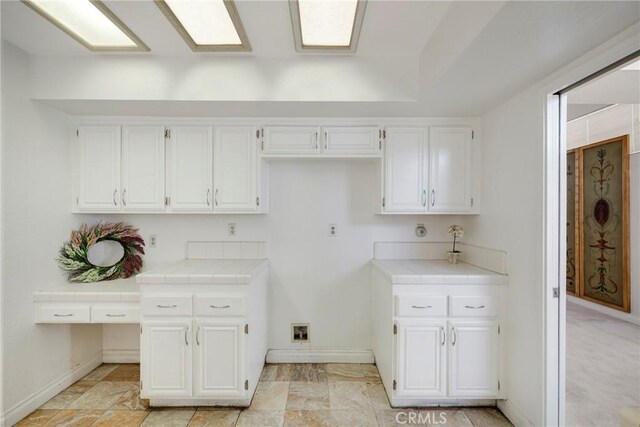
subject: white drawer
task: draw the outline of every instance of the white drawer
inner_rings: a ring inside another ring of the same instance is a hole
[[[499,313],[498,301],[497,297],[491,296],[451,296],[451,317],[497,317]]]
[[[130,306],[91,306],[91,317],[92,323],[139,323],[139,308]]]
[[[90,305],[75,305],[53,304],[42,304],[39,308],[39,322],[44,323],[90,323]]]
[[[396,297],[396,315],[404,317],[445,317],[447,314],[447,296],[401,295]]]
[[[192,316],[192,298],[191,294],[176,294],[174,295],[154,295],[148,296],[144,295],[141,299],[142,314],[145,316]]]
[[[245,298],[242,296],[196,296],[195,308],[196,316],[243,316],[246,314],[245,307]]]

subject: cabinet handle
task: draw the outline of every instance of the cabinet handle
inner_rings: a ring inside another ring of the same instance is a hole
[[[174,304],[175,305],[156,305],[156,307],[161,308],[175,308],[178,306]]]
[[[189,345],[188,336],[189,327],[186,327],[185,332],[184,339],[185,337],[185,344],[188,346]]]
[[[117,192],[117,189],[115,189],[113,193],[112,198],[114,205],[117,206],[116,196]]]
[[[431,192],[432,197],[431,206],[434,206],[435,204],[436,197],[435,190],[432,190],[432,194]]]
[[[122,202],[123,206],[127,207],[126,198],[126,189],[124,189],[122,193]]]
[[[324,144],[325,151],[328,147],[328,134],[325,130],[324,136],[325,142],[325,146]]]
[[[207,193],[206,198],[207,206],[210,206],[210,189],[207,189]]]
[[[485,305],[476,306],[472,306],[466,305],[464,307],[468,309],[481,309],[485,308]]]
[[[426,206],[427,195],[426,194],[426,190],[423,190],[421,198],[422,204],[424,206]]]
[[[441,345],[444,346],[446,341],[446,335],[444,329],[445,328],[441,326],[440,328],[441,338]]]
[[[55,313],[54,316],[55,317],[71,317],[75,315],[73,314],[59,314]]]
[[[214,198],[214,202],[215,206],[218,206],[218,189],[215,190]]]
[[[198,346],[200,346],[199,337],[200,326],[198,326],[196,334],[196,342]]]
[[[419,309],[425,309],[432,308],[432,306],[430,305],[424,306],[420,306],[412,305],[412,308]]]
[[[126,317],[126,314],[111,314],[107,313],[106,316],[109,317]]]
[[[452,346],[455,346],[456,342],[456,332],[454,327],[452,327]]]
[[[210,305],[210,308],[217,309],[225,309],[230,308],[230,305],[218,306],[214,305]]]
[[[318,147],[318,133],[316,130],[315,135],[315,148],[317,151]]]

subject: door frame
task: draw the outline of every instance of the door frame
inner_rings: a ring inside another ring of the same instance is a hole
[[[543,231],[543,348],[544,371],[543,380],[542,418],[546,426],[565,426],[566,321],[565,314],[566,298],[565,294],[566,228],[559,225],[566,223],[566,92],[588,81],[615,63],[640,55],[637,44],[640,33],[640,24],[636,24],[565,67],[541,83],[538,95],[543,107]],[[558,297],[554,296],[554,287],[558,293]]]

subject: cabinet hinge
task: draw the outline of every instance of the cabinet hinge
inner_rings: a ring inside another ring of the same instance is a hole
[[[256,130],[256,138],[259,138],[260,136],[260,131],[258,130]]]
[[[140,385],[140,389],[143,390],[143,382],[141,379]]]
[[[164,136],[166,139],[170,139],[171,137],[171,130],[169,129],[165,129]]]
[[[170,206],[171,201],[170,197],[165,197],[165,206]]]
[[[249,332],[249,325],[247,324],[245,324],[244,330],[245,334],[248,334]]]
[[[140,334],[144,333],[143,332],[143,329],[141,325],[140,327]]]
[[[256,197],[256,205],[259,206],[260,206],[260,201],[259,197]]]
[[[475,132],[473,129],[472,131],[472,138],[473,140],[475,136]]]
[[[379,150],[382,150],[382,140],[379,140]]]
[[[382,199],[382,207],[384,208],[386,204],[386,201],[384,197]]]
[[[474,205],[474,199],[475,198],[471,197],[471,207],[475,206]]]
[[[559,289],[558,287],[554,287],[553,290],[553,298],[559,298]]]
[[[393,327],[393,334],[396,335],[397,333],[397,325],[394,324]]]
[[[393,390],[397,390],[397,384],[396,380],[393,380]]]
[[[501,388],[501,385],[499,380],[498,382],[498,390],[502,389]]]
[[[245,390],[248,390],[249,388],[249,384],[248,380],[245,380],[244,387]]]
[[[499,324],[498,326],[498,334],[502,333],[501,332],[501,329]]]
[[[79,205],[79,197],[76,197],[76,205]]]
[[[79,130],[76,130],[76,136],[79,137]]]

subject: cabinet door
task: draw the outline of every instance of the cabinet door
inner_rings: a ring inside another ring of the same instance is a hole
[[[471,182],[472,130],[468,128],[456,128],[434,127],[430,130],[429,177],[430,188],[429,193],[429,211],[438,212],[463,212],[471,210]]]
[[[217,127],[215,131],[214,144],[214,212],[257,212],[259,203],[257,192],[257,154],[256,127]]]
[[[122,191],[121,198],[124,211],[164,211],[165,183],[165,149],[164,126],[124,126],[122,130]]]
[[[387,137],[385,146],[384,173],[384,212],[411,213],[422,213],[427,211],[426,204],[426,171],[427,167],[426,163],[427,147],[426,130],[422,128],[398,128],[392,127],[386,129]]]
[[[192,392],[191,360],[192,344],[190,325],[191,321],[173,321],[169,322],[143,322],[141,342],[141,363],[142,397],[150,397],[191,396]]]
[[[213,179],[212,174],[213,157],[212,152],[212,130],[210,126],[180,126],[170,128],[169,150],[170,160],[169,182],[170,181],[169,203],[171,211],[212,211],[212,188]]]
[[[283,126],[275,127],[272,126],[263,128],[263,154],[311,154],[319,152],[319,131],[318,127],[302,126]]]
[[[381,155],[381,150],[382,146],[381,141],[380,129],[374,126],[364,127],[355,127],[344,126],[340,127],[323,127],[321,132],[323,151],[325,154],[346,155],[372,155],[377,157]]]
[[[196,328],[196,337],[195,368],[194,372],[196,396],[215,396],[219,397],[240,398],[245,396],[244,380],[245,376],[245,358],[244,321],[197,321]]]
[[[121,155],[121,135],[119,126],[83,126],[78,129],[79,180],[78,185],[77,206],[80,211],[120,211],[120,177]]]
[[[497,322],[491,321],[472,321],[467,322],[451,322],[449,329],[451,354],[450,359],[449,388],[451,397],[493,397],[498,395],[498,335]]]
[[[409,322],[399,322],[397,338],[397,366],[398,370],[397,381],[397,397],[418,398],[425,396],[446,396],[446,385],[445,330],[446,324],[442,322]]]

